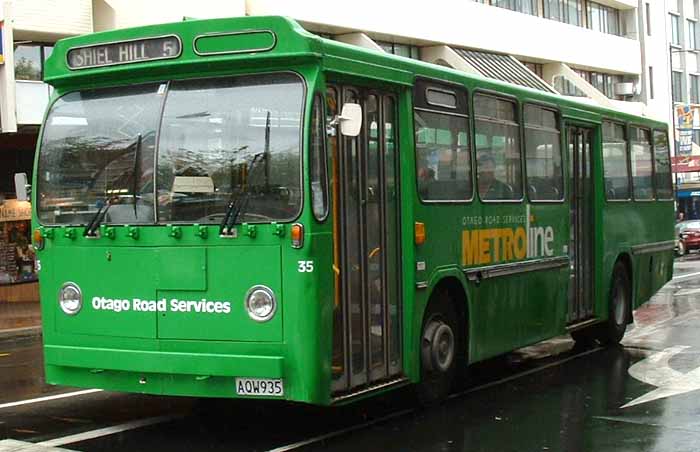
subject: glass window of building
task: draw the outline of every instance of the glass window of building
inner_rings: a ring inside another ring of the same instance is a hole
[[[375,41],[385,52],[396,55],[414,59],[418,60],[420,57],[419,47],[411,45],[401,44],[383,41]]]
[[[692,74],[689,75],[690,91],[690,102],[696,104],[700,103],[700,75]]]
[[[672,71],[672,100],[675,102],[683,102],[682,89],[682,76],[683,76],[682,72],[676,71]]]
[[[697,40],[697,22],[693,20],[687,20],[688,38],[688,48],[693,50],[698,49]]]
[[[582,8],[580,0],[544,0],[544,17],[547,18],[574,25],[581,25]]]
[[[43,61],[41,49],[41,46],[33,45],[15,45],[14,51],[15,71],[15,80],[33,80],[37,81],[42,80],[42,71]]]
[[[494,7],[495,6],[508,9],[515,11],[532,15],[537,15],[537,4],[536,0],[492,0],[491,3]]]
[[[680,37],[680,17],[674,14],[669,14],[670,21],[671,37],[671,44],[677,46],[681,46]]]
[[[619,15],[619,11],[614,8],[593,2],[588,2],[587,10],[588,28],[605,33],[617,35],[621,34]]]

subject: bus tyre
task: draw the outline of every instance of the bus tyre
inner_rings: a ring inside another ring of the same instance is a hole
[[[425,313],[422,326],[420,358],[421,368],[421,380],[417,388],[418,402],[424,406],[430,406],[446,398],[452,387],[457,372],[459,333],[455,311],[452,305],[452,301],[447,293],[440,293],[430,301]]]
[[[617,344],[622,340],[629,322],[631,313],[631,295],[629,275],[625,266],[619,261],[614,267],[609,295],[608,309],[609,309],[607,322],[601,326],[598,338],[599,342],[604,345],[610,345]]]

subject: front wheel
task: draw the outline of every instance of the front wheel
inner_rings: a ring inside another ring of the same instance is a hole
[[[420,356],[421,360],[421,380],[417,388],[418,401],[425,406],[432,405],[447,397],[452,387],[456,376],[460,341],[456,315],[450,298],[447,293],[442,293],[430,302],[425,313],[422,327]]]
[[[607,322],[600,327],[598,338],[603,345],[610,345],[619,343],[624,335],[628,324],[630,320],[631,310],[631,293],[629,276],[626,267],[619,261],[614,268],[609,295],[608,318]]]

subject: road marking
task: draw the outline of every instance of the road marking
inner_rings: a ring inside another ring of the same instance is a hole
[[[90,390],[85,390],[66,393],[30,399],[2,404],[0,404],[0,409],[26,405],[48,401],[60,399],[80,396],[103,391],[104,390],[98,389],[88,389]]]
[[[683,289],[675,293],[674,292],[674,296],[686,296],[694,294],[700,293],[700,288],[695,288],[693,289]]]
[[[669,362],[671,358],[691,347],[678,345],[668,348],[634,364],[629,368],[628,373],[637,380],[657,387],[658,388],[649,392],[620,407],[625,408],[660,399],[682,394],[700,389],[700,367],[687,373],[683,373],[671,368]]]
[[[67,436],[54,439],[38,443],[37,445],[45,447],[58,447],[73,443],[76,443],[110,435],[166,422],[178,418],[179,416],[168,415],[154,417],[133,421],[118,425],[103,428]]]
[[[0,358],[3,357],[11,356],[10,355],[10,353],[0,353]]]
[[[700,272],[694,272],[696,273],[687,274],[673,277],[672,280],[674,280],[686,278],[700,275]]]

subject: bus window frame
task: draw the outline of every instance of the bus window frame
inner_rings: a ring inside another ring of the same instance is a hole
[[[470,93],[468,88],[459,83],[445,80],[419,76],[414,79],[411,94],[411,127],[413,139],[413,144],[412,149],[413,153],[414,165],[413,178],[416,197],[422,205],[432,205],[441,204],[450,205],[471,204],[476,198],[475,173],[474,151],[473,146],[474,142],[473,135],[473,112]],[[440,114],[459,117],[466,121],[466,125],[465,129],[470,136],[467,137],[469,147],[470,167],[471,196],[467,199],[461,200],[426,200],[421,197],[419,188],[417,149],[415,135],[416,126],[415,121],[415,111],[424,111],[429,113]],[[462,91],[465,96],[466,104],[466,113],[460,113],[458,108],[454,107],[438,107],[446,110],[434,109],[416,106],[414,93],[420,88],[420,84],[425,84],[424,94],[426,97],[426,105],[434,105],[427,102],[427,90],[432,87],[426,85],[433,83],[439,86],[452,87],[456,90]],[[449,109],[455,111],[445,111]]]
[[[632,144],[632,140],[628,138],[628,152],[629,176],[631,183],[631,193],[630,193],[633,202],[638,202],[645,203],[657,201],[656,193],[655,172],[655,162],[653,153],[654,149],[653,142],[653,127],[631,122],[627,124],[628,131],[626,136],[631,137],[632,128],[635,128],[648,131],[650,140],[649,144],[651,157],[651,173],[652,197],[644,199],[637,199],[634,190],[634,178],[632,172],[632,163],[631,158]]]
[[[606,202],[619,203],[633,201],[633,189],[631,169],[631,159],[630,154],[631,150],[629,136],[629,124],[625,122],[606,117],[602,117],[600,124],[600,136],[601,138],[600,145],[602,168],[603,188],[605,184],[605,164],[606,160],[604,156],[604,152],[603,148],[605,140],[604,129],[603,125],[606,121],[613,124],[622,125],[625,136],[626,162],[628,185],[628,197],[623,199],[609,199],[606,192],[603,196]]]
[[[480,202],[486,204],[511,204],[522,203],[526,200],[524,184],[525,182],[524,173],[525,175],[524,166],[523,149],[524,145],[523,140],[523,135],[524,131],[522,126],[521,101],[517,96],[485,88],[478,88],[474,90],[470,99],[471,121],[473,152],[475,157],[477,152],[476,145],[476,121],[477,119],[474,108],[474,100],[477,95],[482,95],[512,102],[515,104],[515,113],[516,117],[514,122],[498,120],[487,118],[481,120],[501,124],[515,125],[519,128],[517,136],[519,140],[519,144],[518,148],[520,159],[521,183],[521,197],[518,199],[498,199],[484,200],[479,192],[478,197]],[[475,191],[478,192],[478,165],[474,157],[474,177]]]
[[[670,153],[670,144],[668,138],[668,131],[661,128],[655,127],[651,127],[652,141],[652,150],[654,174],[654,192],[656,196],[656,201],[675,201],[674,190],[672,164]],[[656,132],[663,133],[666,137],[666,144],[667,152],[666,152],[671,170],[669,174],[671,185],[671,196],[668,198],[659,198],[656,185],[656,160],[655,156],[656,148],[654,138],[654,133]]]
[[[526,99],[521,102],[521,109],[520,116],[522,124],[522,143],[526,148],[525,135],[525,129],[527,128],[524,116],[525,108],[528,104],[555,112],[559,138],[561,166],[562,188],[561,199],[543,200],[534,200],[525,192],[528,190],[523,190],[523,194],[526,198],[528,203],[535,204],[560,204],[566,202],[567,186],[567,180],[565,168],[568,161],[564,157],[564,150],[566,145],[565,138],[563,131],[563,120],[560,108],[555,104],[530,99]],[[523,183],[527,185],[527,177],[528,179],[526,156],[524,163],[523,176]],[[530,127],[537,130],[551,131],[551,129],[538,127]],[[528,151],[525,148],[525,153]]]
[[[312,215],[318,224],[324,224],[330,213],[330,194],[329,185],[330,181],[328,173],[328,160],[327,143],[328,137],[326,133],[327,128],[326,117],[326,96],[316,90],[309,105],[310,111],[308,115],[309,125],[309,134],[307,146],[309,158],[309,170],[308,185]],[[325,198],[324,213],[320,218],[315,214],[313,206],[314,201],[313,196],[311,169],[312,158],[311,158],[313,134],[313,118],[315,105],[318,100],[320,107],[320,123],[323,129],[321,136],[321,147],[319,159],[323,169],[323,177],[324,189],[322,194]]]

